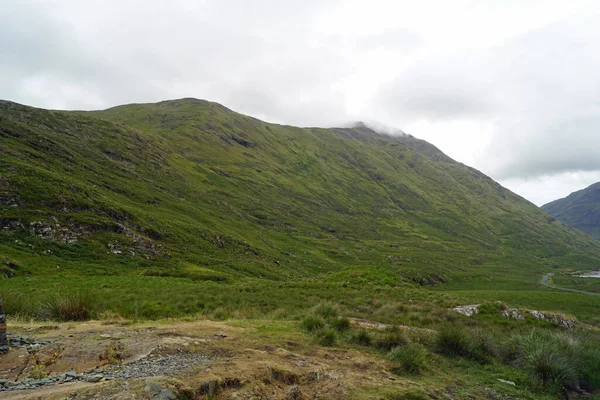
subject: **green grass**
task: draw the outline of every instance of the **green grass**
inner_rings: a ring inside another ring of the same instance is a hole
[[[537,285],[543,273],[556,272],[555,284],[597,291],[596,281],[576,282],[557,274],[566,270],[595,269],[600,263],[600,243],[552,219],[549,215],[477,171],[451,160],[430,144],[411,137],[386,137],[364,127],[336,129],[300,128],[265,123],[203,100],[185,99],[152,104],[130,105],[97,112],[54,112],[0,102],[0,292],[9,318],[16,316],[65,320],[87,319],[106,313],[136,320],[198,316],[219,320],[234,318],[292,319],[322,345],[355,347],[383,355],[395,350],[401,357],[418,359],[420,346],[441,353],[427,355],[487,384],[496,369],[513,368],[501,363],[508,346],[500,338],[518,336],[534,328],[553,330],[546,322],[504,320],[495,304],[569,313],[586,323],[599,324],[600,297],[557,292]],[[372,331],[354,329],[346,317],[362,318],[390,324],[436,329],[437,334],[406,334],[396,329]],[[597,351],[590,347],[576,373],[578,381],[597,388]],[[536,376],[534,365],[558,365],[563,352],[546,361],[531,353],[514,353],[531,376]],[[481,315],[468,318],[448,310],[459,304],[486,303]]]
[[[416,343],[410,343],[405,345],[393,348],[387,355],[388,359],[399,365],[400,368],[410,374],[419,374],[425,369],[427,360],[428,350],[423,345]]]
[[[574,289],[584,291],[595,293],[600,293],[600,278],[580,278],[575,276],[563,275],[557,275],[553,277],[553,284],[559,287]]]

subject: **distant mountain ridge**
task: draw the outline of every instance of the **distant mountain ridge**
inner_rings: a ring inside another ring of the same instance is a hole
[[[597,239],[600,239],[600,181],[584,189],[572,193],[565,198],[556,200],[541,207],[543,209],[560,221],[566,224],[582,231]]]

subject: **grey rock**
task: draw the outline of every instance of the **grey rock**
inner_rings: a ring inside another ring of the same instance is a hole
[[[157,383],[151,382],[147,382],[145,387],[145,391],[149,393],[154,396],[155,395],[159,394],[163,388],[159,385]]]
[[[104,375],[100,374],[93,374],[95,375],[87,376],[85,380],[88,382],[96,383],[97,382],[101,381],[104,377]]]
[[[65,377],[67,378],[71,377],[69,378],[77,378],[78,375],[77,375],[76,371],[70,371],[66,373],[65,372]]]
[[[498,381],[512,386],[516,386],[515,382],[510,381],[502,379],[497,379]]]
[[[153,399],[158,400],[176,400],[177,398],[175,394],[170,390],[166,389],[162,389],[158,394],[153,396]]]

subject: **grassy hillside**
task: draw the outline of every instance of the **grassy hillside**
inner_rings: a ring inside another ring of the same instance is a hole
[[[228,365],[240,345],[269,351],[283,343],[303,343],[308,357],[348,352],[353,369],[372,384],[365,386],[350,378],[341,398],[365,399],[482,398],[556,398],[556,394],[591,393],[600,391],[598,330],[587,325],[560,332],[553,320],[535,319],[532,313],[515,320],[503,315],[510,306],[571,313],[583,323],[600,324],[598,296],[553,291],[537,284],[543,273],[593,269],[600,265],[600,243],[569,227],[477,171],[450,159],[430,144],[410,136],[389,137],[358,123],[354,128],[301,128],[271,124],[233,112],[218,104],[189,98],[154,104],[128,105],[97,112],[48,111],[0,101],[0,291],[11,326],[31,320],[82,320],[99,316],[108,325],[177,317],[195,321],[196,328],[204,326],[203,319],[232,320],[218,327],[258,327],[250,345],[234,340],[232,349],[217,352]],[[262,379],[261,365],[250,363],[257,388],[272,393],[273,382]],[[479,314],[469,318],[452,311],[451,307],[482,302]],[[306,391],[312,386],[312,373],[298,384]],[[190,390],[180,398],[204,398],[201,392]],[[170,330],[181,321],[164,320]],[[382,372],[372,372],[373,363],[382,365]],[[241,390],[253,391],[254,384],[246,384]],[[383,328],[379,323],[407,326]],[[194,379],[205,379],[202,371]]]
[[[556,200],[541,207],[547,212],[566,224],[582,231],[597,239],[600,239],[600,182],[592,185],[585,189],[573,193],[565,198]]]
[[[218,104],[194,99],[181,99],[154,104],[128,105],[97,112],[45,111],[8,102],[0,102],[0,223],[0,247],[5,275],[12,276],[9,287],[40,288],[40,281],[75,282],[82,276],[97,289],[113,278],[116,286],[130,278],[180,277],[171,292],[178,292],[186,282],[270,282],[308,280],[403,287],[438,286],[444,290],[497,291],[499,298],[510,297],[513,289],[531,290],[542,272],[561,267],[584,269],[599,265],[600,244],[554,220],[543,211],[477,171],[450,159],[430,144],[410,136],[388,137],[359,124],[354,128],[300,128],[266,123],[234,112]],[[203,307],[201,303],[187,308],[191,311]],[[174,299],[169,290],[165,302]]]

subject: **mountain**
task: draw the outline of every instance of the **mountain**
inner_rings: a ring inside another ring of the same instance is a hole
[[[561,222],[578,229],[597,239],[600,239],[600,181],[582,190],[573,193],[565,198],[556,200],[541,207]]]
[[[362,124],[349,128],[302,128],[273,124],[233,112],[220,104],[194,99],[182,99],[150,104],[131,104],[93,112],[48,111],[5,101],[0,102],[0,252],[5,255],[8,275],[65,273],[83,275],[143,273],[180,275],[212,280],[251,277],[280,280],[335,273],[358,267],[393,270],[399,279],[432,285],[462,274],[492,273],[494,266],[537,272],[549,266],[598,265],[600,244],[552,219],[548,214],[476,170],[452,160],[433,145],[408,135],[386,136]]]

